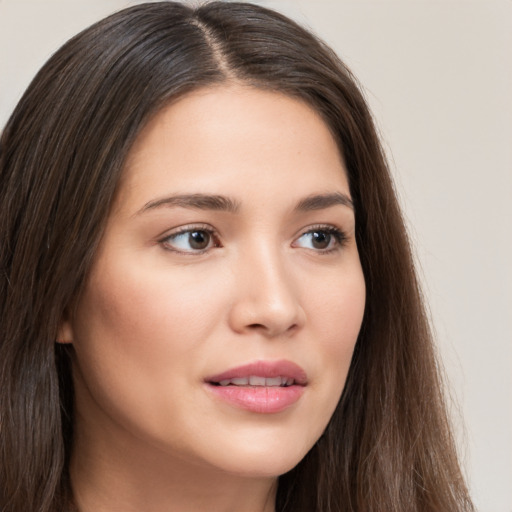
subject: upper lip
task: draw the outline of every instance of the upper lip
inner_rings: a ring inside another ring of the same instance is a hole
[[[209,383],[218,383],[223,380],[254,376],[258,376],[267,378],[282,377],[289,379],[293,379],[294,384],[305,386],[308,380],[305,370],[295,363],[287,360],[270,361],[260,360],[229,369],[221,373],[207,377],[205,381]]]

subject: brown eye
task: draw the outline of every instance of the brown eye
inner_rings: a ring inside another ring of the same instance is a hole
[[[204,231],[193,231],[189,233],[188,238],[189,238],[188,242],[191,248],[198,250],[203,250],[207,248],[210,242],[211,236],[208,232]]]
[[[184,229],[165,238],[162,242],[166,248],[179,253],[190,253],[188,254],[200,253],[218,245],[215,242],[213,232],[206,229],[191,229]]]
[[[293,244],[295,247],[299,247],[317,251],[321,253],[326,253],[341,248],[346,240],[345,234],[337,228],[331,226],[327,226],[324,228],[315,228],[302,234]]]
[[[332,234],[322,231],[315,231],[311,233],[311,245],[316,249],[324,249],[328,248],[331,242]]]

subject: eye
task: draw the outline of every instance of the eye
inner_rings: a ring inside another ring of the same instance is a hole
[[[304,233],[294,242],[293,246],[305,248],[321,252],[330,252],[341,247],[346,240],[345,234],[337,228],[330,226],[321,226],[323,227],[314,228]]]
[[[161,242],[167,249],[180,253],[200,254],[207,251],[213,247],[219,247],[219,243],[211,229],[199,228],[182,228],[180,230],[165,237]]]

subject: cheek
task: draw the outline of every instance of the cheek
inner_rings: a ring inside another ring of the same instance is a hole
[[[207,291],[218,289],[217,282],[206,282],[200,279],[184,280],[185,273],[157,272],[151,269],[134,270],[128,268],[125,273],[118,267],[114,272],[98,272],[92,275],[79,307],[80,314],[77,320],[77,329],[79,341],[84,334],[92,344],[94,337],[121,353],[139,351],[148,356],[152,354],[150,348],[160,343],[170,351],[181,350],[192,351],[211,326],[210,322],[221,308],[220,301],[210,300],[201,302],[197,299],[204,296],[217,297]]]
[[[146,265],[142,270],[127,269],[119,265],[107,269],[97,268],[91,275],[79,305],[73,326],[77,373],[80,377],[77,387],[85,401],[88,394],[109,416],[137,428],[137,416],[146,418],[148,427],[169,423],[171,410],[180,406],[180,393],[196,377],[197,371],[193,365],[205,357],[204,348],[223,308],[219,301],[210,300],[199,304],[198,297],[204,296],[206,290],[217,285],[198,279],[188,282],[180,281],[180,274],[157,272]],[[89,413],[96,410],[89,402],[81,409]],[[173,393],[163,394],[162,389],[173,390]],[[207,292],[210,297],[219,297]]]
[[[138,441],[178,452],[186,452],[192,427],[186,420],[194,417],[193,404],[197,401],[190,391],[197,388],[197,370],[194,366],[204,355],[200,349],[201,341],[207,340],[208,322],[204,315],[197,315],[197,294],[194,302],[188,293],[172,294],[171,283],[146,279],[141,280],[126,274],[122,280],[109,279],[109,286],[103,286],[92,280],[83,297],[75,324],[75,359],[73,369],[75,387],[77,422],[90,439],[99,439],[106,443],[124,442],[121,433],[129,433],[129,442],[139,447]]]
[[[329,279],[329,284],[315,294],[310,293],[308,307],[314,330],[321,333],[320,339],[322,339],[325,350],[342,353],[353,349],[360,329],[364,313],[366,297],[366,288],[363,274],[359,265],[355,265],[349,270]]]
[[[366,292],[364,279],[361,268],[357,265],[352,271],[331,282],[322,293],[311,294],[309,304],[311,328],[315,335],[313,341],[315,345],[314,355],[317,359],[317,367],[322,369],[320,384],[323,388],[322,396],[326,397],[325,410],[329,418],[336,406],[343,390],[362,322],[365,308]]]

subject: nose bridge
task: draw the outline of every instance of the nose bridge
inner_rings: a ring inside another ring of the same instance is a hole
[[[240,254],[236,270],[238,286],[237,300],[234,305],[232,319],[236,330],[258,330],[268,336],[274,336],[300,327],[304,320],[304,314],[300,301],[297,284],[290,269],[287,265],[286,253],[277,244],[268,242],[255,244],[245,248]]]
[[[253,291],[256,295],[260,294],[267,300],[265,301],[277,308],[291,305],[294,301],[295,292],[296,292],[290,273],[290,269],[286,267],[284,256],[278,248],[270,244],[263,244],[256,250],[252,251],[252,256],[250,260],[250,264],[254,270],[253,283],[254,288]]]

